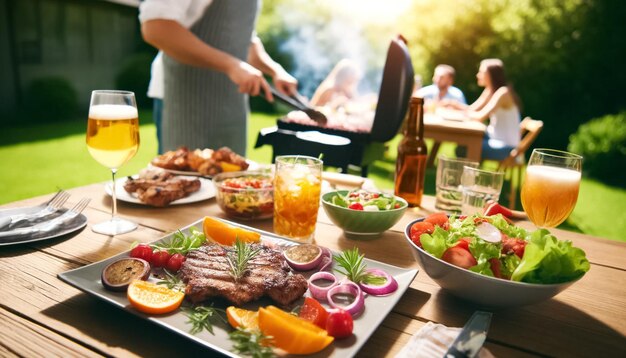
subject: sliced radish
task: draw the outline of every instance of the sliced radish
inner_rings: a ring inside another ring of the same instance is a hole
[[[495,226],[490,223],[486,222],[482,222],[476,226],[477,236],[486,241],[493,243],[497,243],[501,242],[501,232]]]

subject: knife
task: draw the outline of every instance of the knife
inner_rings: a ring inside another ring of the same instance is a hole
[[[483,345],[486,339],[492,315],[492,312],[476,311],[465,325],[460,333],[444,355],[445,358],[455,358],[466,357],[471,358],[475,357]]]

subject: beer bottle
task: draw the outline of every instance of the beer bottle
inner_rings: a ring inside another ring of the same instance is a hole
[[[424,126],[423,119],[423,106],[424,102],[423,98],[415,97],[410,98],[410,105],[409,114],[404,132],[404,137],[398,145],[398,151],[395,176],[395,195],[399,196],[406,200],[410,206],[420,206],[424,190],[424,184],[427,156],[427,149],[423,135]]]

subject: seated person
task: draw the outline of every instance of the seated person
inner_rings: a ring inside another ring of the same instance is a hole
[[[357,93],[357,86],[361,76],[361,72],[353,61],[346,59],[341,59],[335,66],[328,75],[322,82],[316,90],[310,102],[310,106],[325,106],[334,110],[344,105],[355,97]]]
[[[415,92],[415,96],[424,98],[426,108],[433,109],[429,112],[434,112],[435,107],[440,104],[446,104],[453,103],[466,104],[465,98],[461,90],[453,86],[455,74],[454,67],[440,63],[435,69],[433,77],[433,84],[421,88]]]
[[[507,83],[502,61],[498,59],[486,59],[481,62],[479,70],[476,76],[478,85],[485,89],[476,101],[468,106],[456,105],[457,108],[461,108],[465,116],[472,120],[481,121],[489,120],[486,134],[483,142],[482,153],[483,159],[504,160],[509,154],[520,142],[520,112],[521,102],[511,85]],[[464,156],[463,149],[457,148],[457,156]]]

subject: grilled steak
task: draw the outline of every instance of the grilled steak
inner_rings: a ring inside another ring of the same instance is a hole
[[[293,273],[280,252],[260,244],[251,244],[260,249],[259,253],[249,262],[245,273],[239,280],[235,280],[231,274],[226,255],[234,249],[216,244],[210,244],[189,253],[180,271],[181,276],[186,285],[186,295],[192,302],[199,302],[215,296],[223,297],[238,306],[258,299],[266,295],[282,306],[287,306],[302,296],[307,290],[307,281],[302,275]]]
[[[124,189],[130,194],[134,194],[143,202],[153,206],[162,207],[167,205],[173,201],[187,196],[190,194],[199,190],[201,186],[201,182],[197,178],[193,179],[186,179],[175,176],[161,169],[143,169],[136,180],[129,176],[124,185]]]

